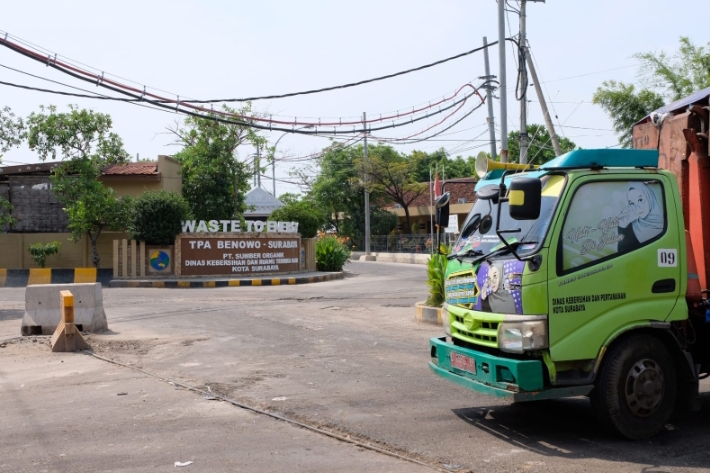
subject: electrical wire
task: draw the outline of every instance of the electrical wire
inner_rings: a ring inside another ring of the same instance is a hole
[[[132,99],[113,97],[100,94],[83,89],[74,87],[55,81],[50,81],[69,87],[95,94],[95,95],[80,94],[54,90],[34,87],[2,81],[0,81],[0,85],[4,85],[27,90],[66,96],[92,99],[107,100],[111,100],[136,104],[143,102],[141,99]],[[456,92],[457,95],[464,86],[470,86],[470,84],[466,84]],[[30,74],[29,75],[43,80],[44,78]],[[20,72],[24,72],[12,68],[8,68]],[[8,67],[1,64],[0,67]],[[322,135],[316,135],[322,137],[327,137]],[[462,106],[465,102],[465,101],[461,102]],[[477,95],[483,99],[478,93]],[[476,92],[478,91],[474,88]]]
[[[350,131],[337,130],[335,126],[341,126],[349,123],[300,123],[295,119],[293,123],[282,121],[265,119],[257,116],[246,117],[241,115],[206,109],[199,106],[183,103],[183,107],[186,107],[213,115],[209,118],[201,114],[190,111],[180,107],[181,103],[179,99],[175,100],[168,99],[143,90],[140,96],[136,95],[140,90],[121,84],[86,71],[81,70],[65,64],[50,57],[46,59],[47,66],[86,82],[92,83],[127,96],[135,98],[162,108],[200,118],[206,118],[225,123],[272,131],[279,131],[309,135],[319,134],[317,126],[334,126],[333,132],[320,130],[320,134],[347,134],[367,131],[354,129]],[[474,94],[469,94],[445,107],[441,107],[437,110],[418,117],[412,117],[407,121],[368,129],[374,131],[402,126],[437,115],[463,102]],[[36,53],[2,39],[0,39],[0,43],[10,49],[36,61],[44,63],[45,59]],[[315,131],[297,130],[295,125],[310,125],[315,127]],[[291,129],[271,126],[274,123],[292,125]],[[465,87],[469,86],[482,98],[474,86],[467,84],[460,88],[457,94]],[[371,121],[378,121],[394,117],[382,117]],[[268,122],[269,126],[261,125],[253,122]],[[166,105],[176,103],[175,108]],[[227,119],[220,118],[216,115],[228,117]],[[349,124],[361,124],[361,122],[352,122]],[[237,117],[237,121],[229,120]],[[155,100],[147,98],[152,96]]]
[[[541,81],[540,82],[544,88],[544,89],[552,108],[555,118],[560,129],[562,136],[566,138],[566,134],[561,124],[558,113],[555,106],[555,102],[553,101],[546,83],[547,82]],[[540,70],[539,64],[534,53],[530,47],[528,47],[528,51],[530,51],[531,57],[536,68],[538,72],[538,79],[541,79],[542,77]]]
[[[452,128],[469,116],[475,111],[482,107],[485,103],[481,102],[453,123],[441,130],[424,138],[421,138],[412,140],[408,140],[404,142],[398,141],[400,139],[394,138],[381,138],[373,137],[378,141],[395,144],[412,144],[417,143],[428,140],[435,137]]]
[[[478,47],[468,51],[420,66],[413,68],[381,76],[350,83],[340,85],[289,93],[239,98],[214,99],[202,100],[185,100],[182,102],[201,103],[243,102],[271,99],[277,99],[303,95],[307,95],[348,88],[388,79],[423,70],[429,68],[476,53],[497,44],[497,40],[484,46]],[[0,34],[5,33],[4,39],[0,39],[3,44],[8,45],[7,37],[12,37],[13,39],[20,40],[18,38],[0,30]],[[48,52],[48,50],[32,45],[35,49],[43,49]],[[55,54],[53,62],[57,63],[57,55]],[[51,61],[51,52],[48,57],[48,62]],[[30,42],[25,44],[31,45]]]
[[[403,138],[395,138],[389,140],[392,142],[400,142],[409,140],[414,137],[424,133],[441,124],[459,111],[465,104],[463,101],[460,106],[457,108],[450,114],[443,118],[438,122],[418,132]],[[481,106],[485,101],[485,99],[478,94],[481,100]]]
[[[374,82],[392,78],[433,67],[483,50],[498,43],[498,40],[486,45],[437,61],[417,67],[386,75],[337,86],[333,86],[297,92],[240,98],[200,100],[190,100],[194,103],[242,102],[270,99],[278,99],[296,96],[313,94],[354,87]]]
[[[112,97],[88,90],[36,75],[17,69],[1,64],[0,67],[38,79],[54,83],[72,89],[85,92],[88,94],[77,94],[47,89],[38,88],[2,81],[0,83],[2,85],[33,91],[37,91],[45,93],[50,93],[60,95],[103,100],[113,100],[126,102],[131,104],[150,109],[166,112],[166,110],[160,109],[141,102],[140,100],[134,99],[125,99]]]

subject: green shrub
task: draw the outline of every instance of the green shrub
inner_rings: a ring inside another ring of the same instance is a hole
[[[28,250],[31,255],[33,260],[39,267],[44,268],[46,264],[46,257],[58,253],[61,245],[58,241],[54,241],[46,244],[36,243],[31,245]]]
[[[182,232],[181,222],[190,217],[190,208],[188,203],[181,195],[163,190],[145,192],[133,201],[129,214],[128,231],[130,238],[156,245],[174,245],[175,237]]]
[[[438,307],[442,306],[445,301],[445,279],[447,263],[447,256],[449,252],[449,248],[442,244],[440,250],[442,254],[435,254],[431,256],[427,263],[427,283],[429,287],[429,291],[430,295],[425,304],[429,306]]]
[[[329,235],[319,239],[316,243],[316,263],[318,271],[341,271],[343,267],[349,260],[351,252],[347,245],[340,241],[336,236]]]

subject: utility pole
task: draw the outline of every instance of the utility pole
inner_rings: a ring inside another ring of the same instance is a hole
[[[276,188],[275,167],[275,147],[274,147],[272,159],[272,186],[273,190],[272,194],[276,199]]]
[[[261,184],[260,179],[260,144],[257,144],[257,152],[255,164],[255,187],[260,187]]]
[[[365,172],[364,176],[365,186],[364,198],[365,208],[365,254],[370,256],[370,216],[369,193],[367,188],[368,180],[367,172],[368,158],[367,131],[367,127],[366,112],[363,112],[364,143],[363,154],[365,165]]]
[[[494,117],[493,106],[493,97],[492,92],[494,88],[491,83],[487,83],[483,86],[486,90],[486,96],[488,115],[488,122],[490,145],[491,150],[490,152],[492,160],[497,158]],[[483,36],[485,72],[485,77],[478,78],[487,81],[491,80],[495,77],[490,74],[490,71],[487,37]]]
[[[563,153],[548,109],[546,103],[544,95],[531,57],[530,54],[526,54],[527,62],[533,82],[545,121],[546,127],[550,136],[556,156],[559,156]]]
[[[508,163],[508,149],[507,118],[506,63],[506,56],[505,51],[506,47],[505,26],[505,0],[498,0],[498,39],[499,61],[499,79],[500,83],[499,87],[500,95],[500,119],[501,135],[501,162]]]
[[[527,96],[528,80],[526,66],[526,0],[521,0],[520,9],[520,15],[519,26],[520,30],[519,39],[519,64],[520,72],[519,81],[521,97],[520,102],[520,164],[527,164],[528,150],[527,113]]]

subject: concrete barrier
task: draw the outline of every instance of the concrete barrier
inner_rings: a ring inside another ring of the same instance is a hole
[[[100,283],[88,283],[86,284],[56,284],[27,286],[25,296],[25,313],[23,317],[21,331],[22,335],[52,335],[61,321],[60,300],[60,292],[67,290],[71,292],[74,298],[74,323],[81,331],[97,333],[106,330],[108,327],[103,305],[102,290]]]
[[[404,253],[396,253],[374,252],[367,256],[365,256],[363,252],[353,252],[351,256],[352,260],[366,261],[387,262],[414,264],[426,265],[430,257],[430,254]]]
[[[77,328],[74,322],[74,297],[71,292],[66,290],[60,292],[60,321],[58,326],[51,339],[52,352],[64,352],[91,349],[86,342]]]
[[[436,325],[442,325],[442,308],[436,307],[426,306],[424,302],[417,302],[415,305],[415,320],[422,322],[431,324]]]

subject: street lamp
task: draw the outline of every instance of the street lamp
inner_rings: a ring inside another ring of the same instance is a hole
[[[275,158],[276,148],[281,139],[288,134],[292,133],[294,132],[284,132],[279,138],[274,145],[272,155],[272,174],[273,192],[273,196],[276,197],[276,189],[275,168]],[[299,130],[313,128],[313,125],[308,125],[296,129],[293,131]]]

